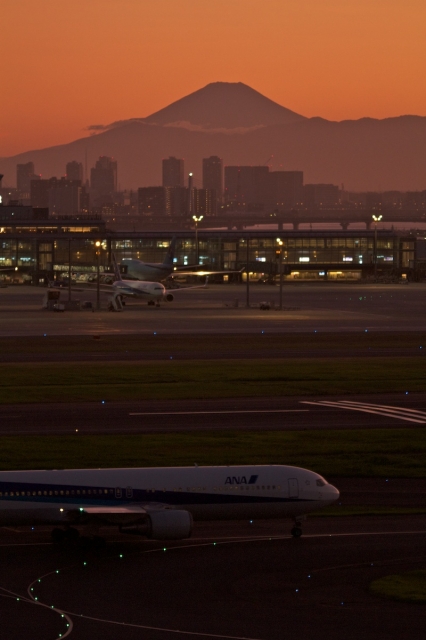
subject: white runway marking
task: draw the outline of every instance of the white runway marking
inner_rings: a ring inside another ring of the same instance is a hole
[[[414,423],[422,424],[426,424],[426,412],[407,408],[376,404],[350,401],[301,401],[302,404],[316,405],[325,406],[380,415]]]

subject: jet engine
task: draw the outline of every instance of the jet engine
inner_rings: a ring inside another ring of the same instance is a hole
[[[173,294],[169,293],[167,294],[166,294],[165,298],[167,302],[171,302],[175,299],[174,298]]]
[[[141,524],[129,525],[122,525],[119,532],[135,535],[144,535],[151,539],[164,540],[176,540],[190,538],[193,523],[192,516],[188,511],[164,509],[162,510],[151,512],[145,522]]]

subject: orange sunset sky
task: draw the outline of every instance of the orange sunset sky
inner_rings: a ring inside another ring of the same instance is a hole
[[[408,114],[426,115],[426,0],[72,0],[2,0],[0,8],[1,26],[0,50],[2,90],[0,132],[0,156],[8,156],[29,150],[68,142],[87,135],[86,126],[146,116],[213,81],[243,82],[284,106],[306,116],[320,116],[332,120],[355,119],[365,116],[380,118]]]

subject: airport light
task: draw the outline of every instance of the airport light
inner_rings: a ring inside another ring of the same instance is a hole
[[[376,280],[377,276],[377,223],[381,221],[383,217],[381,214],[377,216],[374,214],[372,214],[372,218],[374,222],[375,229],[374,238],[374,277]]]
[[[194,220],[195,226],[195,235],[196,255],[196,262],[198,265],[199,260],[199,256],[198,235],[198,223],[202,220],[204,216],[199,216],[193,215],[192,218]]]
[[[96,251],[97,265],[97,287],[96,308],[98,312],[100,309],[100,262],[101,244],[101,240],[100,242],[99,240],[95,242]]]
[[[283,286],[283,268],[282,270],[283,262],[283,250],[282,248],[284,243],[283,242],[280,238],[277,238],[276,241],[279,247],[279,282],[280,290],[279,305],[279,309],[282,310]]]

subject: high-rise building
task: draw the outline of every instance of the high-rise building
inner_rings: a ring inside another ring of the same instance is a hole
[[[17,164],[17,188],[21,199],[26,200],[30,198],[30,194],[31,184],[32,181],[40,179],[40,176],[37,176],[34,172],[34,162],[29,162],[24,164]]]
[[[173,216],[184,216],[187,214],[188,204],[188,189],[185,187],[165,187],[166,195],[166,211],[168,215]]]
[[[288,211],[302,204],[304,198],[303,187],[303,171],[276,171],[269,173],[268,180],[269,185],[267,197],[267,208],[271,211]]]
[[[218,202],[217,200],[216,189],[198,189],[194,188],[193,191],[193,213],[198,216],[201,215],[206,216],[217,215],[217,210]]]
[[[222,159],[217,156],[211,156],[211,157],[203,159],[203,189],[215,190],[217,200],[221,203],[223,196],[223,164]]]
[[[225,166],[225,200],[227,204],[239,209],[252,210],[262,210],[267,202],[269,170],[269,166]]]
[[[163,159],[162,164],[162,187],[185,187],[184,178],[184,160],[173,157],[169,157],[168,159]]]
[[[96,163],[94,168],[91,169],[91,176],[90,185],[97,198],[109,197],[117,191],[117,161],[110,157],[105,156],[101,156]]]
[[[83,179],[84,173],[83,168],[83,164],[79,162],[75,161],[71,161],[66,164],[66,178],[69,180],[80,180],[83,185]]]
[[[49,208],[49,212],[54,214],[69,215],[79,213],[83,207],[85,193],[80,180],[68,180],[64,178],[59,179],[55,177],[48,179],[41,179],[31,181],[30,193],[31,197],[31,205],[35,208]]]
[[[138,214],[146,216],[160,216],[167,215],[167,208],[166,189],[163,187],[144,187],[138,189]]]

